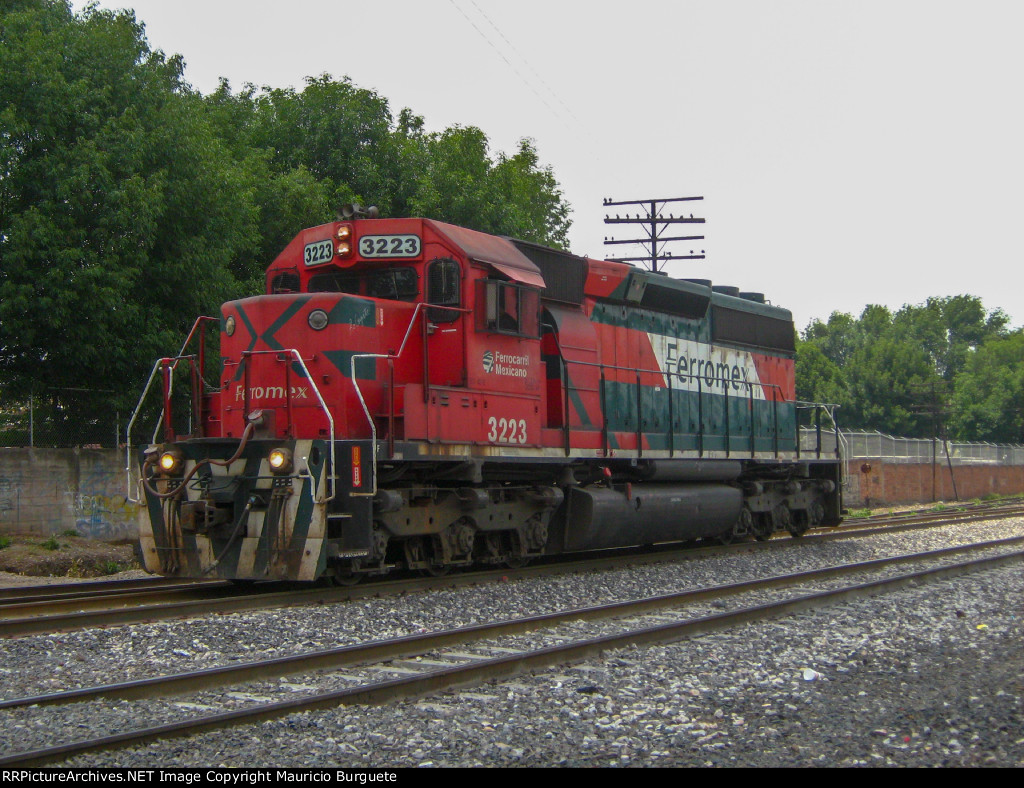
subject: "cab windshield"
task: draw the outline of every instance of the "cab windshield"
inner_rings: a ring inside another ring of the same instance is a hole
[[[310,278],[308,285],[308,292],[331,292],[355,294],[364,294],[370,297],[388,300],[400,300],[413,301],[419,296],[419,276],[415,269],[404,266],[366,272],[354,273],[347,271],[331,271],[318,274]]]

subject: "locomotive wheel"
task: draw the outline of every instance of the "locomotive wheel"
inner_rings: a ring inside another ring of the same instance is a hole
[[[519,556],[518,557],[510,558],[504,561],[505,566],[511,569],[519,569],[528,565],[531,560],[529,557]]]
[[[770,513],[758,512],[753,517],[752,530],[757,541],[765,541],[769,540],[774,532],[774,522]]]
[[[791,512],[790,522],[785,527],[794,538],[799,538],[803,536],[810,527],[810,523],[805,512]]]
[[[330,576],[330,580],[333,585],[341,587],[347,587],[356,585],[361,581],[362,575],[349,570],[339,570]]]
[[[423,576],[434,577],[442,577],[448,575],[452,569],[451,565],[433,565],[420,570]]]
[[[741,510],[736,522],[732,529],[716,538],[722,545],[729,545],[738,539],[749,535],[753,530],[754,518],[750,510],[744,506]]]

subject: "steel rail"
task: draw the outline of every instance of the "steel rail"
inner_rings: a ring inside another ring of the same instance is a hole
[[[39,615],[45,607],[30,608],[35,615],[0,620],[0,637],[14,637],[76,630],[94,626],[108,626],[142,623],[201,615],[338,603],[374,596],[458,587],[513,578],[535,577],[570,572],[621,568],[625,565],[639,565],[724,555],[735,549],[758,550],[788,549],[798,543],[806,545],[849,538],[891,534],[905,531],[1005,518],[1006,513],[986,513],[982,515],[960,516],[944,521],[849,529],[842,527],[805,535],[798,540],[782,537],[763,542],[741,542],[730,545],[679,549],[677,544],[665,545],[657,552],[640,553],[633,549],[616,550],[611,556],[606,551],[599,557],[557,557],[554,563],[545,563],[517,569],[493,569],[435,578],[398,579],[341,588],[319,588],[263,592],[168,602],[137,608],[125,606],[103,610],[95,603],[92,610],[49,616]],[[0,617],[10,609],[0,605]]]
[[[911,563],[918,563],[956,555],[1024,544],[1023,536],[827,567],[631,600],[437,632],[353,645],[254,662],[230,665],[16,699],[0,700],[0,709],[38,705],[55,705],[101,698],[126,700],[177,694],[252,681],[410,656],[449,646],[500,635],[518,634],[575,620],[592,620],[633,615],[683,604],[738,595],[764,589],[784,587]]]
[[[8,587],[0,589],[0,607],[37,602],[51,602],[96,599],[150,592],[169,592],[231,586],[230,582],[221,580],[185,580],[161,577],[135,579]]]
[[[339,705],[380,704],[398,698],[412,698],[562,664],[580,661],[612,649],[666,643],[697,635],[831,605],[899,589],[927,580],[944,579],[1024,561],[1024,550],[1011,553],[952,564],[840,588],[691,619],[645,627],[494,658],[488,658],[456,666],[275,703],[268,704],[50,747],[0,757],[0,767],[42,765],[87,752],[116,748],[281,717],[291,713],[332,708]],[[421,651],[439,647],[438,637],[460,632],[456,631],[422,636]],[[878,562],[830,568],[834,571],[864,571]],[[661,609],[670,604],[654,598],[633,603]],[[568,619],[580,617],[580,611],[567,611],[552,615]],[[608,608],[621,607],[613,604],[599,615],[634,615],[641,611],[607,613]],[[512,626],[523,626],[526,619],[503,623]],[[789,582],[805,572],[783,577]],[[910,556],[901,556],[902,561],[915,560]],[[819,573],[815,579],[822,579],[828,575]]]

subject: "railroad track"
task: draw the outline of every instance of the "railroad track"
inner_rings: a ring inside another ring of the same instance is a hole
[[[127,701],[243,685],[247,682],[301,676],[309,693],[278,702],[255,702],[236,710],[182,719],[174,722],[0,756],[0,767],[45,765],[81,755],[276,718],[292,713],[355,704],[379,704],[478,684],[560,664],[582,661],[611,649],[667,642],[897,590],[911,585],[1024,562],[1024,536],[825,568],[725,585],[416,635],[261,661],[0,702],[0,714],[16,708],[90,701]],[[723,599],[732,602],[732,610],[707,614],[699,608],[712,600],[720,606]],[[749,596],[767,592],[780,598],[752,603]]]
[[[643,553],[625,550],[609,551],[596,558],[560,559],[517,569],[506,568],[459,573],[440,578],[422,577],[384,580],[351,587],[301,587],[267,582],[248,591],[223,581],[186,582],[163,579],[148,581],[120,581],[126,585],[89,583],[62,591],[52,586],[31,587],[40,593],[0,596],[0,637],[14,637],[176,619],[194,616],[347,602],[362,598],[495,582],[507,579],[619,568],[624,564],[636,565],[686,560],[728,553],[734,549],[759,550],[789,549],[794,543],[787,535],[779,535],[772,540],[682,549],[674,545]],[[803,544],[1005,518],[1024,515],[1024,503],[1017,501],[992,505],[974,505],[965,510],[925,511],[852,520],[836,528],[817,529],[800,537]],[[5,589],[13,592],[25,589]]]

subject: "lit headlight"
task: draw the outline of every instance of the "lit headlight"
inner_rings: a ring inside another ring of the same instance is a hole
[[[292,454],[290,450],[282,448],[272,450],[268,456],[268,463],[272,473],[280,475],[286,474],[290,472],[292,468]]]
[[[350,243],[346,241],[338,242],[336,249],[336,253],[339,258],[343,258],[348,257],[351,253],[352,249]]]
[[[171,450],[163,453],[158,460],[158,465],[161,472],[166,475],[171,475],[176,473],[180,470],[183,460],[183,456],[179,451]]]
[[[336,233],[336,238],[340,241],[347,241],[351,239],[352,231],[350,225],[340,225]]]

